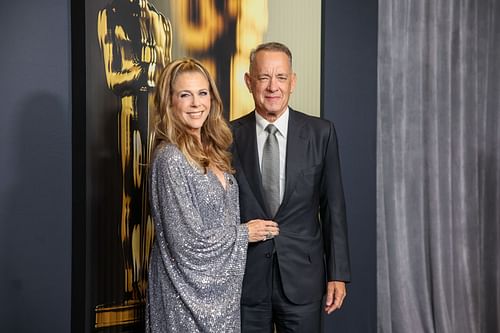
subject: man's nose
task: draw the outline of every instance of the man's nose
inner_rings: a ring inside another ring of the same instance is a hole
[[[269,80],[268,87],[266,88],[270,91],[276,91],[277,89],[277,79],[273,77],[272,76]]]

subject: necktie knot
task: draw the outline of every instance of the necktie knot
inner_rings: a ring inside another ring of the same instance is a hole
[[[267,133],[268,132],[271,135],[275,135],[275,134],[278,130],[273,124],[269,124],[265,129]]]

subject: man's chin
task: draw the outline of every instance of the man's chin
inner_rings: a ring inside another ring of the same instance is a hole
[[[284,113],[279,110],[270,110],[268,109],[264,110],[258,111],[259,114],[267,120],[271,122],[273,122],[278,118],[279,118],[282,113]]]
[[[278,114],[278,112],[268,111],[268,113],[267,111],[264,118],[268,121],[271,122],[274,122],[278,117],[279,112]]]

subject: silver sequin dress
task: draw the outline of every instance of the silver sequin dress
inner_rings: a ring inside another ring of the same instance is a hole
[[[240,224],[239,214],[238,187],[235,178],[229,174],[225,174],[226,190],[212,171],[204,174],[198,169],[192,166],[175,146],[168,144],[159,148],[153,160],[151,174],[151,204],[152,214],[155,224],[155,239],[150,260],[146,317],[146,332],[240,332],[240,299],[248,242],[248,231],[246,226]]]

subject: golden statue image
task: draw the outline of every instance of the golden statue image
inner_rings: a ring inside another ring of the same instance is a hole
[[[96,308],[96,328],[134,322],[142,318],[137,318],[137,310],[144,302],[147,285],[147,274],[149,255],[153,240],[154,232],[149,210],[148,191],[148,167],[152,134],[150,115],[152,111],[155,80],[161,71],[171,60],[172,34],[170,21],[159,12],[146,0],[112,0],[107,6],[99,11],[97,26],[98,37],[103,59],[107,86],[118,98],[117,122],[118,132],[117,143],[121,177],[121,218],[119,222],[119,232],[121,239],[124,269],[124,294],[125,302],[118,310],[116,306],[111,309]]]

